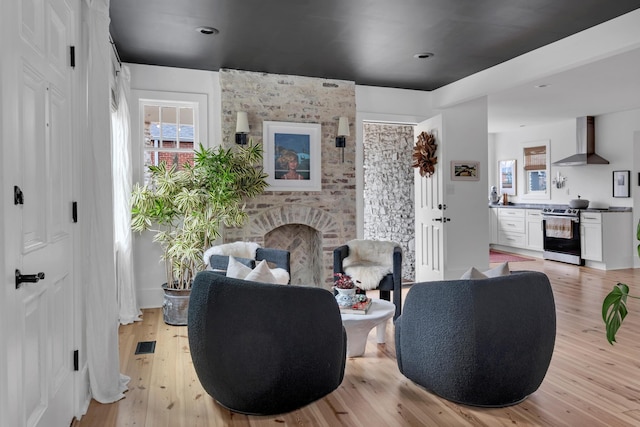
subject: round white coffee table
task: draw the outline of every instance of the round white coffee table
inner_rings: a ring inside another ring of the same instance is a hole
[[[366,314],[341,314],[343,324],[345,328],[347,336],[347,356],[352,357],[362,356],[364,352],[369,332],[375,327],[377,327],[377,343],[385,343],[385,333],[387,321],[392,318],[395,312],[395,305],[389,301],[378,299],[372,299],[372,304]]]

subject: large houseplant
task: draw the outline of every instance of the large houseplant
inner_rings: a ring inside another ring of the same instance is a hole
[[[165,265],[166,281],[164,288],[171,290],[189,290],[196,273],[204,269],[203,253],[220,234],[221,226],[242,226],[247,216],[244,207],[244,200],[260,194],[267,188],[266,175],[259,165],[263,156],[261,145],[250,144],[245,147],[208,149],[201,145],[195,150],[194,165],[184,164],[179,169],[176,165],[168,166],[163,162],[156,166],[148,166],[150,179],[147,185],[135,185],[132,192],[132,230],[138,232],[149,230],[154,233],[154,241],[160,244],[163,250],[162,259]],[[186,324],[186,313],[177,315],[181,320],[166,323]],[[168,303],[165,296],[165,308]]]

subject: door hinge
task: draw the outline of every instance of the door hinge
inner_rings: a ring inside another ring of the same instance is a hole
[[[77,201],[73,201],[72,204],[72,219],[75,224],[76,222],[77,224],[78,220]]]
[[[70,46],[70,64],[71,68],[75,68],[75,46]]]
[[[74,371],[79,371],[79,350],[74,350],[73,355],[73,361]]]

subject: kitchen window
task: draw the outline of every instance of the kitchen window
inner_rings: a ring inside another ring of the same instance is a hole
[[[526,144],[523,148],[523,162],[525,191],[525,195],[531,198],[549,198],[548,182],[549,170],[549,146],[548,141],[543,141],[539,142]]]

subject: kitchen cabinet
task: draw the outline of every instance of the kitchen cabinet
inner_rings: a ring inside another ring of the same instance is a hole
[[[498,208],[489,208],[489,219],[490,241],[491,244],[498,244]]]
[[[539,251],[543,251],[543,218],[542,211],[537,209],[526,209],[526,248],[532,250]]]
[[[602,213],[582,212],[580,220],[581,257],[586,260],[602,262],[602,248],[603,244],[602,233]]]
[[[526,248],[525,209],[509,208],[498,208],[498,243],[501,245],[522,248]]]
[[[587,266],[606,270],[626,268],[632,268],[634,263],[635,250],[633,241],[635,233],[631,211],[619,212],[596,212],[582,211],[581,216],[581,252]]]

